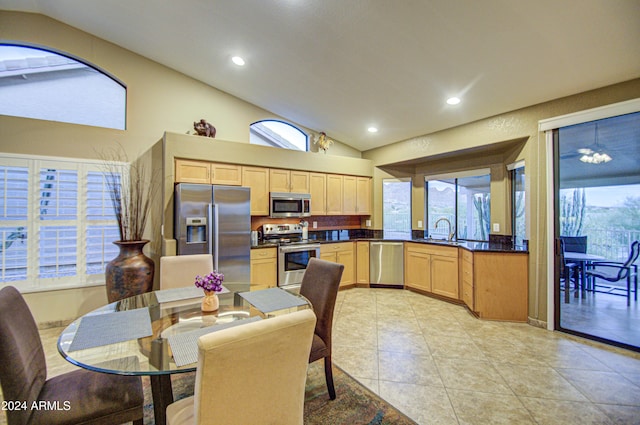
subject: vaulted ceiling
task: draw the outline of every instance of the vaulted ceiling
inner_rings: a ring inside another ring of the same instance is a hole
[[[316,131],[324,131],[330,136],[362,151],[538,103],[640,77],[640,0],[581,0],[567,1],[545,0],[388,0],[206,0],[154,1],[108,0],[0,0],[0,9],[40,13],[114,43]],[[242,68],[230,62],[234,55],[242,56],[246,63]],[[463,100],[457,105],[448,105],[445,100],[455,95]],[[379,129],[375,134],[366,130],[373,126]]]

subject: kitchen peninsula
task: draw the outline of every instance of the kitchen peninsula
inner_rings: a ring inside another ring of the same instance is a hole
[[[477,317],[482,319],[527,322],[528,288],[528,251],[523,247],[504,243],[468,242],[452,242],[413,238],[409,235],[403,239],[383,237],[382,231],[356,230],[333,230],[309,232],[309,240],[320,243],[321,249],[321,258],[330,259],[322,253],[337,251],[351,253],[340,257],[345,266],[340,288],[369,287],[369,265],[368,244],[374,241],[400,241],[404,243],[404,288],[450,302],[464,304]],[[276,243],[262,242],[252,246],[252,284],[263,286],[276,286],[277,272]],[[338,261],[334,255],[333,261]]]

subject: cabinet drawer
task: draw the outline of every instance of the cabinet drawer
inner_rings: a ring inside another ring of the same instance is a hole
[[[473,300],[473,288],[471,285],[465,284],[463,282],[462,289],[462,299],[465,304],[472,310],[474,309]]]
[[[411,252],[417,252],[426,254],[442,256],[447,257],[458,257],[458,248],[454,246],[441,246],[433,244],[421,243],[414,243],[410,242],[406,244],[407,250]]]
[[[353,250],[353,242],[342,242],[340,243],[335,243],[321,244],[321,245],[320,249],[321,253],[333,252],[344,251],[349,251]]]
[[[277,252],[276,248],[262,248],[258,249],[252,249],[250,253],[250,259],[257,259],[274,258],[274,260],[277,256]]]

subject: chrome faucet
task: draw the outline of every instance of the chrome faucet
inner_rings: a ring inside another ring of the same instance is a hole
[[[455,233],[455,229],[447,218],[443,217],[442,217],[435,222],[434,229],[437,229],[439,221],[444,221],[448,224],[449,228],[449,230],[448,241],[452,241]]]

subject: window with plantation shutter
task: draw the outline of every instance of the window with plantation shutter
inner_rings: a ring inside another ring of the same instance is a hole
[[[45,290],[103,284],[105,264],[117,256],[118,248],[112,243],[120,238],[112,209],[108,186],[104,182],[102,166],[99,161],[80,161],[73,159],[38,157],[21,157],[0,153],[0,285],[11,284],[23,290]]]

